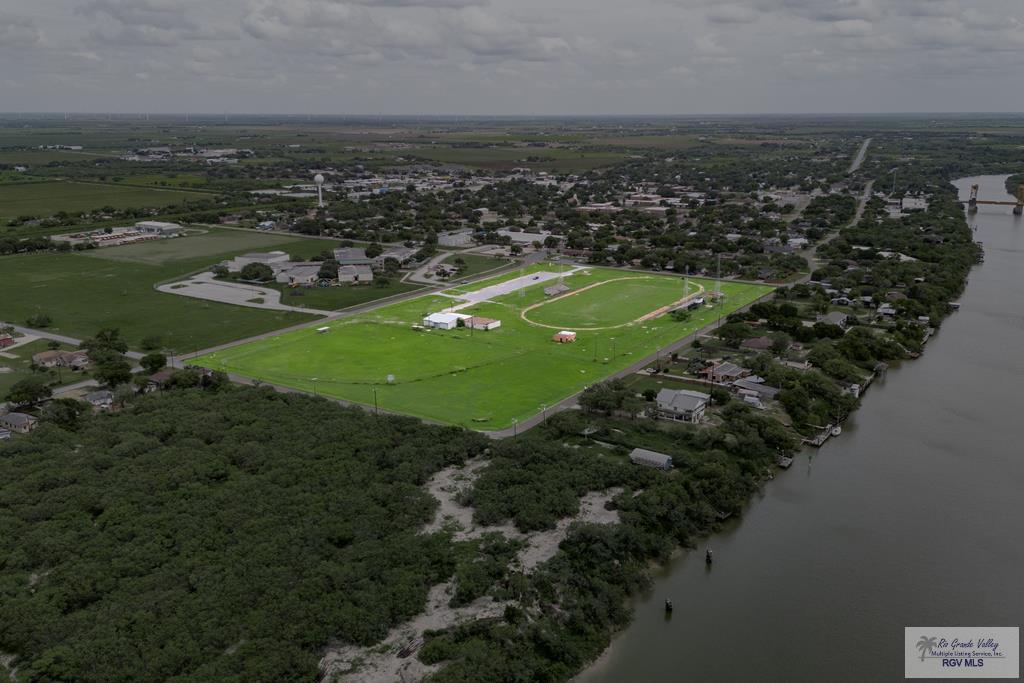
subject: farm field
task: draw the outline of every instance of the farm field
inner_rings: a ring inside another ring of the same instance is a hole
[[[76,212],[99,209],[104,207],[123,208],[163,207],[189,200],[209,199],[216,196],[212,194],[171,190],[162,190],[120,185],[52,181],[53,182],[8,184],[0,185],[0,222],[22,215],[46,217],[61,211]]]
[[[154,291],[153,286],[206,268],[215,263],[238,254],[256,250],[279,249],[304,258],[336,245],[334,241],[306,239],[233,230],[210,229],[207,233],[170,240],[66,254],[36,253],[0,257],[0,272],[18,284],[18,296],[4,297],[0,304],[0,319],[21,324],[34,313],[45,313],[53,318],[52,332],[85,339],[104,327],[117,327],[135,349],[144,337],[158,335],[165,346],[178,352],[191,351],[315,319],[312,315],[261,310],[187,298]]]
[[[593,284],[595,288],[550,300],[543,291],[560,268],[538,263],[525,271],[494,278],[442,295],[432,294],[331,323],[326,334],[308,328],[199,357],[196,364],[269,382],[427,419],[482,430],[500,430],[527,418],[622,369],[768,293],[771,286],[723,282],[724,302],[719,307],[702,306],[684,323],[665,315],[641,319],[683,298],[682,278],[663,275],[644,275],[603,268],[581,268],[562,276],[573,293]],[[499,319],[502,327],[487,331],[463,329],[419,331],[412,328],[426,315],[463,305],[459,312]],[[558,344],[552,341],[552,329],[531,321],[548,307],[544,322],[572,331],[579,321],[601,329],[579,330],[576,343]],[[502,282],[504,292],[496,292],[488,299],[470,304],[451,295],[455,292],[472,293]],[[586,313],[575,313],[571,301],[600,290],[604,307],[584,300]],[[699,285],[712,290],[713,282],[691,279],[691,294]]]

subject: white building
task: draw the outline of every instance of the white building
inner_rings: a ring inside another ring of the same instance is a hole
[[[425,317],[422,322],[423,327],[446,330],[455,329],[458,325],[458,321],[473,317],[464,314],[445,312],[431,314]]]
[[[184,228],[179,224],[170,222],[154,221],[141,221],[134,224],[135,229],[143,233],[158,234],[165,236],[171,236],[180,234]]]
[[[241,255],[223,263],[230,272],[239,272],[247,265],[254,263],[261,263],[269,266],[273,269],[277,270],[284,266],[289,260],[289,256],[286,252],[280,251],[273,251],[271,252],[255,252]]]

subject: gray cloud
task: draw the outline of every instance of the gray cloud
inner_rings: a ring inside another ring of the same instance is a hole
[[[347,113],[663,113],[1024,108],[1024,97],[1016,77],[1024,63],[1024,32],[1017,0],[635,0],[630,4],[605,0],[117,0],[4,0],[0,26],[0,53],[5,100],[22,109],[165,109]],[[951,95],[968,91],[974,99],[957,101]]]

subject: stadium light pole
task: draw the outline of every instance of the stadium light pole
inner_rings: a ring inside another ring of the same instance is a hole
[[[374,402],[375,414],[379,416],[379,408],[377,394],[377,389],[375,385],[372,389],[373,390]]]
[[[317,389],[317,384],[318,378],[315,377],[311,378],[311,379],[313,383],[313,388],[314,396],[318,396]]]
[[[541,409],[542,407],[542,421],[546,421],[546,411],[548,407],[547,404],[542,404]]]
[[[518,419],[516,418],[512,418],[512,422],[514,434],[514,438],[517,439],[517,433]]]

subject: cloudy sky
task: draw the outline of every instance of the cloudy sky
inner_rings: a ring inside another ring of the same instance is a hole
[[[679,114],[791,112],[1024,111],[1024,0],[1,0],[0,9],[0,111],[248,112],[310,114]]]

